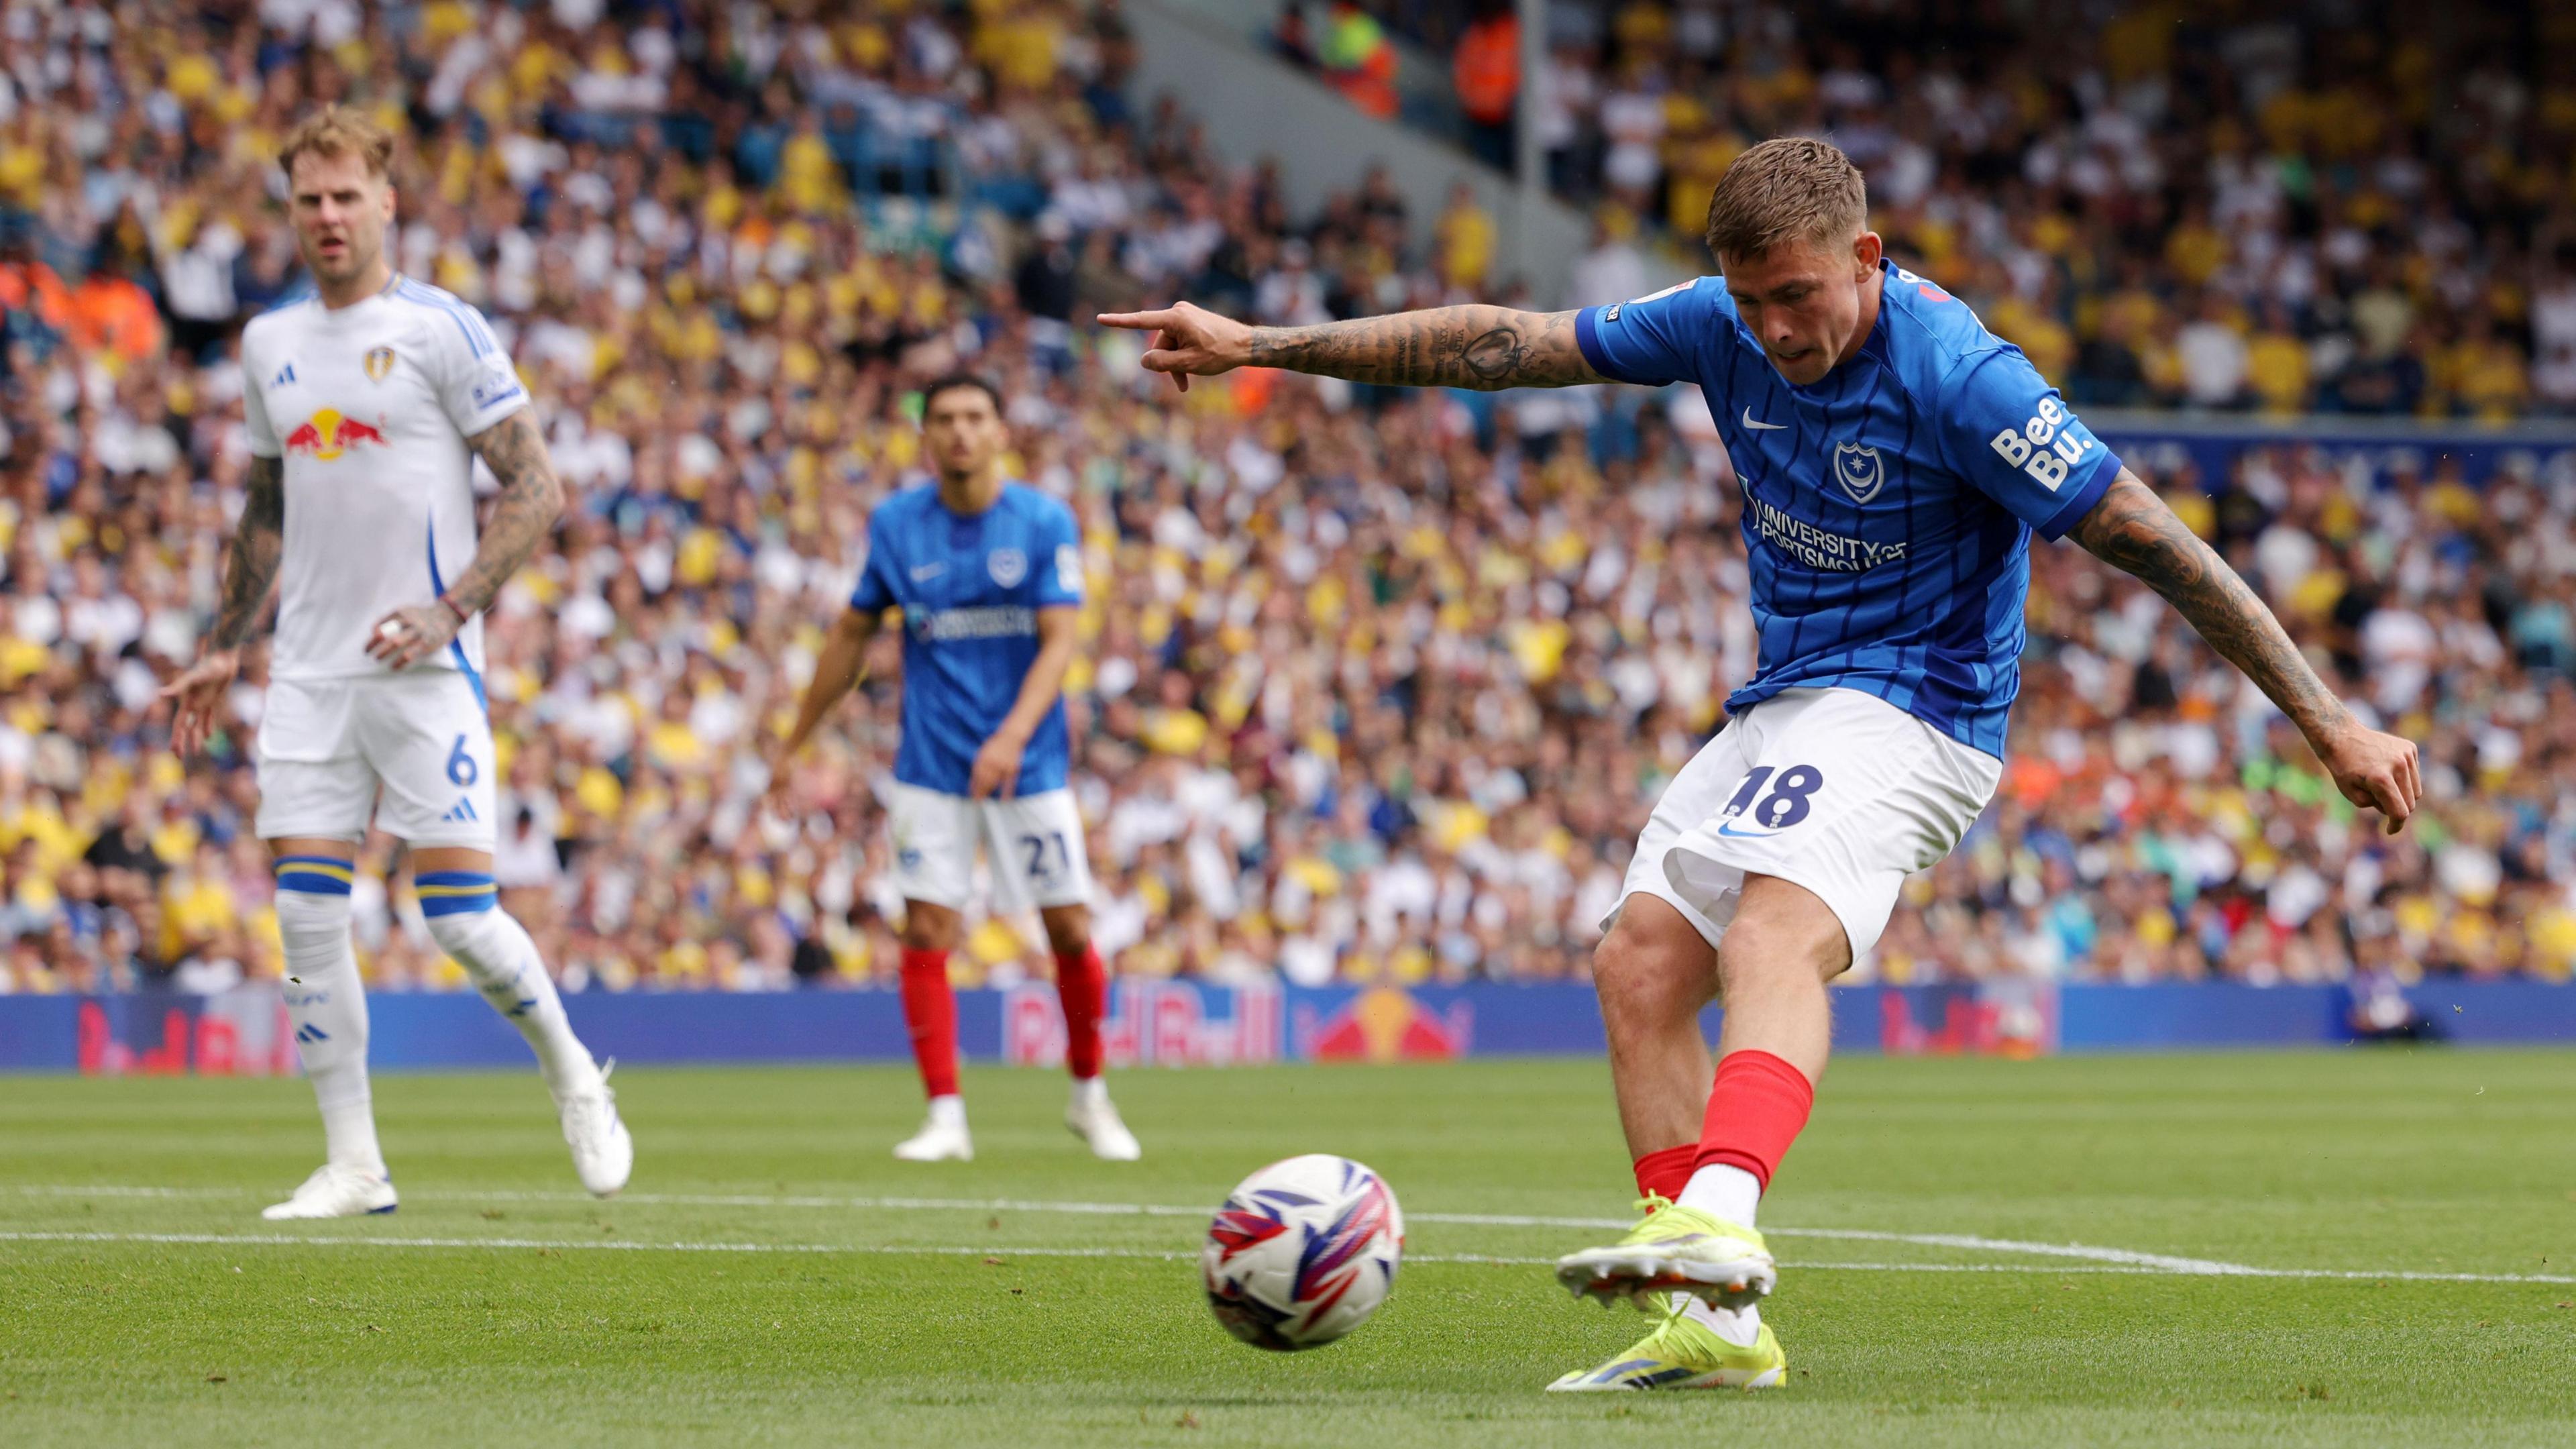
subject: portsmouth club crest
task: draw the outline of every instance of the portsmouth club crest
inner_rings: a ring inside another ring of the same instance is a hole
[[[384,346],[378,346],[368,351],[363,358],[363,367],[366,375],[371,382],[381,382],[393,367],[396,357],[394,349]]]
[[[1028,566],[1027,555],[1015,546],[993,549],[988,555],[988,572],[996,586],[1006,589],[1015,587],[1026,577]]]
[[[1837,443],[1833,459],[1835,478],[1856,503],[1867,503],[1881,490],[1884,480],[1883,465],[1877,447],[1848,443]]]

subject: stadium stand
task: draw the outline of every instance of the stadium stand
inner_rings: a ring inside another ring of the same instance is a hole
[[[1175,104],[1130,105],[1127,22],[1110,3],[883,4],[826,25],[692,0],[365,8],[346,0],[267,0],[245,24],[154,1],[11,7],[0,21],[0,306],[5,306],[5,500],[0,500],[0,991],[213,990],[278,968],[242,739],[183,766],[152,703],[206,621],[245,461],[233,336],[295,283],[270,146],[294,115],[323,99],[366,106],[403,132],[399,266],[483,306],[534,388],[577,509],[490,620],[492,706],[507,779],[498,878],[570,989],[772,989],[888,982],[896,961],[873,781],[892,751],[893,693],[881,673],[798,777],[799,819],[759,816],[752,738],[779,724],[853,575],[866,511],[912,472],[911,388],[962,363],[1006,384],[1028,479],[1075,502],[1094,586],[1073,686],[1079,790],[1094,825],[1101,944],[1123,972],[1308,983],[1576,976],[1644,813],[1753,665],[1730,475],[1697,400],[1610,389],[1505,397],[1388,394],[1248,372],[1177,398],[1082,318],[1179,294],[1282,322],[1527,291],[1493,267],[1495,219],[1363,180],[1316,215],[1290,215],[1272,176],[1218,163]],[[2459,92],[2498,99],[2432,127],[2418,50],[2270,61],[2263,39],[2068,34],[2065,72],[1869,68],[1785,15],[1695,6],[1627,5],[1556,64],[1586,70],[1559,179],[1678,228],[1741,137],[1817,125],[1863,155],[1898,254],[1957,286],[2080,398],[2500,414],[2576,405],[2576,251],[2511,249],[2545,194],[2563,198],[2576,112],[2526,82],[2545,52],[2480,51]],[[2284,447],[2217,478],[2161,468],[2154,481],[2260,585],[2356,700],[2425,743],[2430,806],[2403,838],[2369,837],[2270,710],[2146,591],[2069,548],[2037,551],[2029,658],[2006,789],[1965,847],[1917,881],[1864,978],[2322,981],[2368,972],[2566,977],[2576,960],[2576,475],[2358,465]],[[453,990],[392,848],[365,851],[356,911],[371,986]],[[1007,981],[1043,960],[1043,942],[992,919],[955,958],[961,978]]]

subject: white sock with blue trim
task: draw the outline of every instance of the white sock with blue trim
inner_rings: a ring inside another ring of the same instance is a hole
[[[367,1060],[370,1018],[350,939],[351,865],[347,861],[318,856],[284,856],[275,862],[277,888],[274,903],[286,961],[282,994],[306,1076],[312,1084],[325,1128],[327,1157],[331,1164],[382,1176],[387,1175],[373,1119]]]
[[[535,945],[521,924],[499,907],[493,879],[487,872],[421,872],[415,880],[425,921],[437,944],[463,967],[487,1001],[518,1028],[534,1050],[547,1086],[557,1097],[598,1088],[602,1076],[592,1056],[573,1033],[560,998]]]

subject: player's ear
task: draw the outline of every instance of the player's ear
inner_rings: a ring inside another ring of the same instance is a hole
[[[1883,257],[1883,241],[1878,233],[1865,229],[1856,240],[1853,247],[1855,261],[1863,277],[1877,270]]]

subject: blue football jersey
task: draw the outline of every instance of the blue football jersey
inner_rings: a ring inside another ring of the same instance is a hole
[[[1576,336],[1585,359],[1605,377],[1638,384],[1697,383],[1704,393],[1740,480],[1760,667],[1726,702],[1736,712],[1791,687],[1841,687],[1877,695],[1979,751],[2003,755],[2008,709],[2018,690],[2031,533],[2058,539],[2092,508],[2118,473],[2118,461],[2017,349],[1989,332],[1966,305],[1912,272],[1883,263],[1881,311],[1860,352],[1808,388],[1785,381],[1742,321],[1721,277],[1704,277],[1643,299],[1579,311]]]
[[[971,517],[952,513],[929,484],[900,491],[880,505],[869,518],[867,557],[850,605],[864,611],[902,610],[904,638],[901,735],[894,777],[904,783],[957,795],[967,794],[975,755],[1007,717],[1039,652],[1038,610],[1083,601],[1084,569],[1076,521],[1068,505],[1025,485],[1010,483],[989,510]],[[1024,752],[1016,789],[1022,795],[1064,787],[1070,754],[1062,699],[1051,705]]]

